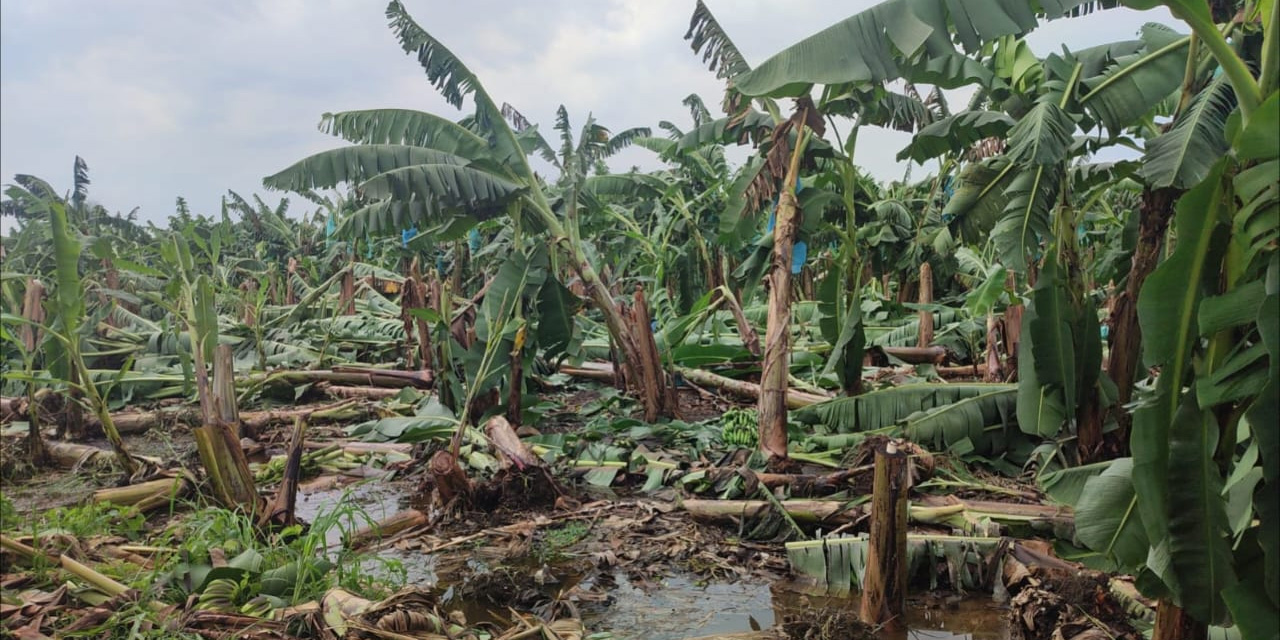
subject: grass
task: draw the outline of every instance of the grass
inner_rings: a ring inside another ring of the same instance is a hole
[[[141,592],[136,602],[122,603],[103,624],[62,636],[80,638],[199,638],[165,626],[152,608],[152,603],[180,604],[195,596],[203,609],[232,613],[246,613],[253,599],[256,604],[268,603],[267,611],[318,600],[334,587],[374,600],[390,595],[407,581],[407,572],[399,560],[353,551],[329,541],[344,538],[373,520],[348,494],[328,510],[320,512],[309,527],[298,525],[263,535],[247,514],[197,503],[187,505],[186,513],[162,528],[149,527],[144,516],[131,509],[95,504],[54,509],[23,520],[7,499],[0,498],[0,512],[7,532],[72,538],[88,549],[90,540],[116,535],[133,542],[145,538],[147,546],[168,550],[157,553],[153,569],[127,562],[107,560],[90,563],[95,569]],[[39,588],[54,589],[67,578],[45,561],[28,568]],[[206,586],[220,579],[233,581],[238,585],[232,597],[203,597]],[[215,558],[224,558],[227,566],[214,570]],[[80,599],[93,603],[92,593]]]
[[[545,530],[540,540],[535,544],[533,552],[540,562],[550,562],[564,559],[566,555],[565,550],[573,546],[585,538],[591,526],[586,522],[579,520],[572,520],[558,527]]]

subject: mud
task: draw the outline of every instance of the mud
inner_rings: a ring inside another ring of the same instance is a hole
[[[1110,593],[1108,576],[1099,572],[1086,570],[1075,571],[1052,567],[1033,566],[1026,577],[1018,584],[1011,585],[1010,618],[1012,636],[1015,640],[1051,637],[1069,639],[1077,637],[1096,637],[1098,631],[1115,640],[1138,640],[1142,636],[1133,625],[1123,606]]]

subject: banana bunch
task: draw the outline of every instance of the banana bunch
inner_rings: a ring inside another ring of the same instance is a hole
[[[756,409],[732,409],[725,412],[721,418],[722,431],[720,437],[723,443],[727,445],[745,447],[754,447],[758,442],[758,415]]]
[[[210,581],[198,597],[195,607],[198,610],[224,612],[235,612],[237,608],[235,602],[242,594],[244,587],[239,580],[228,578],[218,578]]]
[[[315,451],[304,453],[301,459],[301,476],[305,477],[329,473],[340,473],[362,466],[366,456],[347,453],[335,445]],[[282,480],[287,463],[287,455],[276,455],[265,463],[252,465],[256,481],[261,484],[271,484]]]
[[[251,599],[240,607],[240,613],[244,615],[259,618],[273,618],[277,608],[271,597],[264,595],[260,595]]]

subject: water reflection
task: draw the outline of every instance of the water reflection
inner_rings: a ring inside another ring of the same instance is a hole
[[[618,638],[645,638],[651,640],[674,640],[716,634],[740,633],[768,627],[786,616],[812,616],[814,611],[833,608],[857,611],[857,598],[813,597],[796,592],[786,584],[772,585],[758,583],[712,584],[702,585],[687,577],[672,576],[646,592],[629,584],[619,575],[619,587],[611,593],[615,600],[606,607],[584,611],[584,620],[590,629],[613,632]],[[978,596],[969,598],[916,598],[909,601],[905,632],[882,634],[884,640],[1008,640],[1009,631],[1005,610],[993,604],[990,599]]]

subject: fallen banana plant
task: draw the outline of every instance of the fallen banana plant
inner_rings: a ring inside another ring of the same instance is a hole
[[[1004,556],[1011,543],[1004,538],[924,535],[909,534],[907,542],[908,572],[908,586],[931,590],[948,587],[957,591],[992,591],[997,583]],[[840,596],[859,592],[867,569],[867,540],[865,536],[790,542],[786,544],[788,559],[794,572],[806,589],[819,593]]]
[[[581,640],[587,635],[582,623],[574,618],[545,621],[535,617],[514,614],[509,628],[501,631],[471,629],[460,612],[445,614],[439,608],[438,599],[433,592],[409,586],[380,602],[374,602],[354,595],[342,589],[331,589],[321,600],[321,613],[323,637],[347,638],[365,640],[401,640],[407,638],[422,640],[540,639]]]
[[[1029,527],[1033,530],[1051,533],[1059,538],[1070,541],[1074,533],[1074,519],[1070,510],[1063,507],[963,500],[925,496],[921,502],[913,502],[908,509],[911,523],[945,526],[970,535],[998,535],[1010,528]],[[856,524],[866,519],[868,506],[864,503],[829,500],[788,500],[776,502],[765,500],[720,500],[686,499],[680,505],[695,518],[709,521],[730,522],[764,517],[778,506],[792,519],[801,524],[835,526]]]
[[[95,491],[92,497],[94,502],[115,504],[121,506],[133,506],[140,512],[145,513],[169,505],[190,493],[196,486],[196,481],[189,471],[179,470],[171,475],[127,486],[106,488]]]

